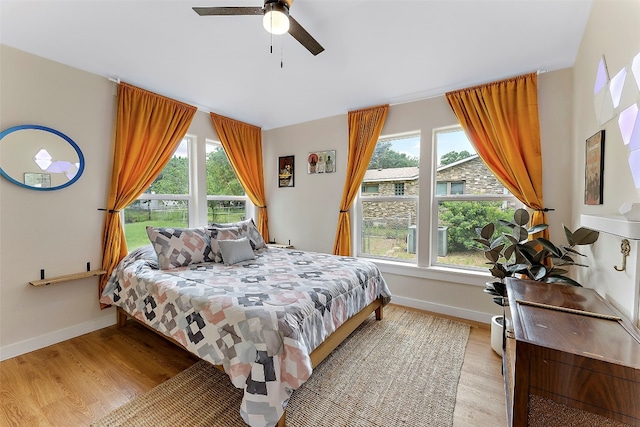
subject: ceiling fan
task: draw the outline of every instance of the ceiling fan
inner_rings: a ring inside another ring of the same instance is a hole
[[[315,56],[325,50],[298,22],[289,15],[289,10],[293,0],[265,0],[263,7],[193,7],[193,10],[201,16],[218,15],[263,15],[263,24],[266,30],[273,34],[283,34],[287,32],[291,35]]]

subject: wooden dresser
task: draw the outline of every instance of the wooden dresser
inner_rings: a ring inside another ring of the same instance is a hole
[[[584,411],[587,415],[596,414],[630,425],[640,426],[640,331],[592,289],[514,279],[508,279],[507,284],[509,305],[504,307],[506,321],[503,362],[509,426],[529,426],[530,407],[533,394],[536,400],[540,397]],[[570,311],[561,311],[553,307],[566,308]],[[587,313],[579,314],[569,310],[577,310]]]

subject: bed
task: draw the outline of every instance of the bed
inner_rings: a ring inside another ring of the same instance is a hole
[[[300,387],[310,376],[313,368],[373,312],[381,320],[383,307],[390,299],[390,292],[377,267],[369,261],[348,257],[280,248],[267,248],[251,221],[218,227],[187,229],[197,237],[185,236],[185,231],[178,229],[147,229],[152,244],[135,250],[122,260],[111,276],[101,298],[101,302],[117,306],[119,326],[131,317],[182,346],[200,358],[218,366],[226,372],[234,386],[244,390],[240,413],[245,422],[253,427],[284,425],[286,403],[294,390]]]

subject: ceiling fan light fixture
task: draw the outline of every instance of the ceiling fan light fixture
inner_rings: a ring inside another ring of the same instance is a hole
[[[276,1],[265,4],[264,8],[265,12],[263,18],[263,27],[269,32],[273,34],[279,35],[287,33],[290,26],[287,7]]]

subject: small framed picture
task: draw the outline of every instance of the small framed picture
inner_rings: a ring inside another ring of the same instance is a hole
[[[43,173],[24,173],[24,184],[31,187],[44,188],[51,188],[51,175]]]
[[[307,159],[307,170],[308,174],[330,173],[335,172],[335,150],[328,150],[326,151],[318,151],[309,153]]]
[[[294,164],[294,156],[293,155],[289,156],[285,156],[279,157],[278,162],[278,187],[294,187],[294,177],[295,173]]]
[[[605,131],[601,129],[599,132],[590,137],[586,141],[585,164],[585,188],[584,203],[587,205],[598,205],[603,204],[603,180],[604,158],[604,153]]]

